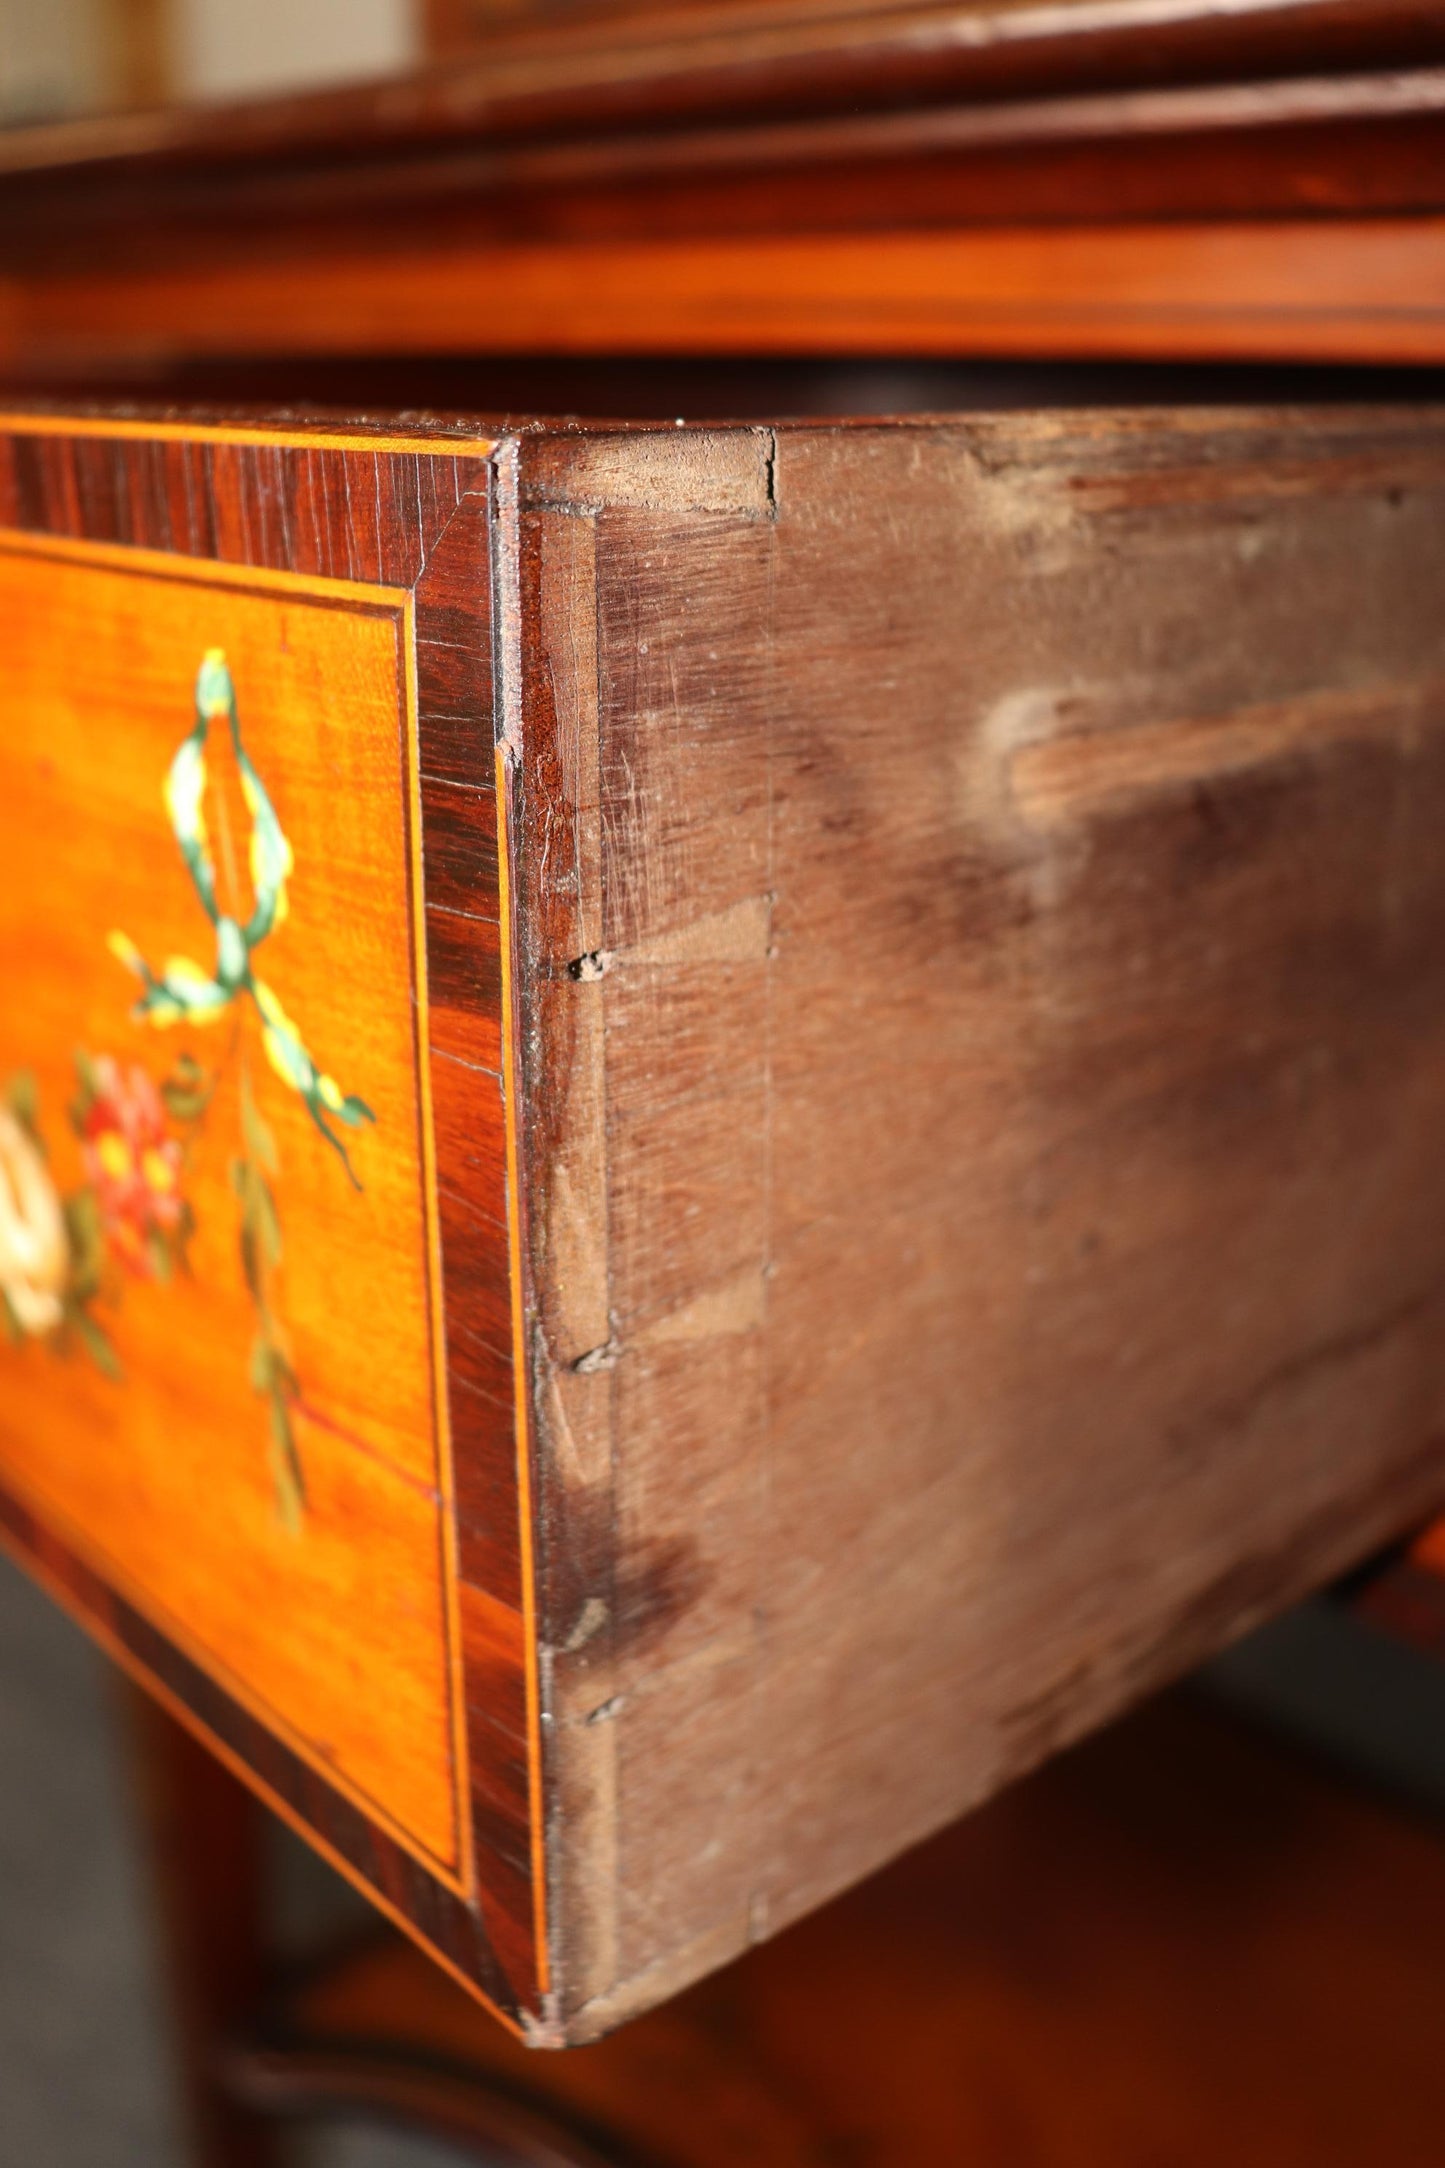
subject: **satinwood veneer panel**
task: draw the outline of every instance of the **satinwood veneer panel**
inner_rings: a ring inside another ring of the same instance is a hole
[[[9,872],[0,918],[6,993],[0,1033],[0,1277],[7,1307],[0,1459],[21,1544],[40,1541],[51,1570],[134,1661],[180,1699],[369,1887],[406,1913],[507,2012],[536,2001],[538,1970],[533,1874],[535,1755],[512,1352],[490,638],[489,440],[274,431],[38,431],[18,423],[0,453],[0,610],[6,627],[0,828]]]

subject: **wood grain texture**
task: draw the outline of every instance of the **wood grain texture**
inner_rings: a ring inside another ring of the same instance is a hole
[[[718,512],[701,492],[599,501],[597,444],[581,448],[570,509],[554,444],[518,447],[516,808],[547,1693],[554,1950],[570,2036],[602,2030],[767,1933],[1440,1503],[1445,1222],[1434,1116],[1445,1064],[1441,578],[1445,480],[1438,415],[1291,414],[1043,418],[763,432],[753,502]]]
[[[6,1499],[6,1533],[101,1636],[209,1736],[360,1883],[507,2015],[535,2006],[543,1969],[532,1867],[530,1652],[523,1624],[521,1511],[512,1384],[490,644],[488,443],[474,432],[459,441],[351,433],[198,431],[156,423],[145,431],[13,422],[0,440],[0,525],[55,551],[62,569],[99,543],[166,593],[166,565],[185,571],[187,593],[243,569],[341,582],[339,594],[387,591],[415,617],[419,859],[407,875],[406,789],[397,789],[392,816],[403,890],[386,898],[383,855],[373,850],[369,876],[394,938],[407,943],[406,878],[424,895],[422,946],[437,999],[415,1007],[429,1022],[429,1043],[408,1056],[425,1088],[422,1129],[434,1128],[442,1388],[449,1410],[450,1452],[412,1472],[429,1524],[424,1557],[398,1554],[394,1504],[358,1538],[374,1585],[369,1629],[337,1612],[330,1627],[348,1646],[328,1673],[281,1576],[252,1618],[281,1626],[289,1664],[325,1704],[286,1737],[197,1645],[197,1592],[185,1600],[188,1654],[156,1627],[167,1557],[145,1560],[128,1536],[119,1493],[104,1511],[102,1537],[125,1555],[127,1593],[107,1581],[94,1542],[72,1552],[36,1497]],[[410,1758],[427,1785],[463,1783],[466,1839],[451,1874],[425,1867],[332,1782],[314,1741],[351,1726],[369,1756]],[[387,1605],[414,1630],[429,1605],[446,1611],[437,1721],[455,1736],[433,1738],[364,1650],[365,1630],[386,1634]],[[56,1479],[55,1428],[16,1408],[11,1394],[6,1421],[17,1421],[42,1491]],[[343,667],[333,685],[356,752],[369,742]],[[365,1350],[351,1368],[369,1423],[398,1380],[364,1383]],[[331,844],[338,846],[368,798],[359,788],[333,808]],[[211,1576],[209,1600],[244,1595],[245,1577],[230,1568]],[[332,1277],[331,1295],[365,1263],[360,1251]],[[234,1658],[238,1635],[227,1625],[213,1654]],[[406,976],[401,1003],[409,1046],[414,988]],[[116,757],[139,757],[132,728]],[[339,1465],[353,1449],[320,1440]],[[348,1000],[345,973],[335,972],[335,998]]]
[[[0,280],[0,366],[14,371],[147,362],[159,348],[177,357],[507,353],[1024,355],[1186,360],[1438,363],[1445,354],[1445,220],[1433,216],[1308,222],[1247,221],[806,234],[764,233],[547,241],[412,238],[379,249],[344,241],[313,256],[288,246],[236,258],[220,274],[209,261],[73,271],[60,266]]]

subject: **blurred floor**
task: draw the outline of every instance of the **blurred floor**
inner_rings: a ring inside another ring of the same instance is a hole
[[[76,1629],[0,1559],[0,2168],[185,2168],[170,2104],[165,2038],[152,1971],[143,1877],[131,1847],[129,1803],[105,1667]],[[1215,1689],[1370,1777],[1406,1802],[1445,1806],[1445,1670],[1381,1640],[1326,1604],[1296,1612],[1212,1667]],[[278,1890],[289,1940],[302,1944],[361,1903],[324,1867],[278,1830]],[[375,2130],[337,2129],[311,2135],[297,2154],[298,2168],[439,2168],[455,2154]],[[1445,2002],[1444,1947],[1437,1976],[1432,1962],[1418,1976],[1423,1996]],[[1010,1819],[1025,1834],[1042,1796],[1035,1785]],[[1292,2012],[1276,1997],[1267,2031],[1289,2037]],[[1329,1908],[1334,1870],[1321,1860],[1320,1905]],[[1052,2150],[1038,2168],[1076,2168]],[[1107,2003],[1100,1981],[1096,2016],[1108,2032]],[[1412,1991],[1408,2014],[1431,2021]]]
[[[0,1557],[0,2168],[185,2168],[171,2101],[165,2039],[151,1959],[143,1869],[132,1848],[129,1798],[106,1668],[83,1634]],[[298,2147],[298,2168],[441,2168],[455,2153],[376,2131],[335,2130]],[[350,1906],[352,1898],[329,1871],[287,1842],[282,1853],[284,1899],[293,1922]]]
[[[0,2168],[168,2168],[180,2158],[158,2046],[160,2013],[147,1962],[143,1885],[132,1853],[104,1671],[87,1643],[7,1562],[0,1562],[0,2096]]]

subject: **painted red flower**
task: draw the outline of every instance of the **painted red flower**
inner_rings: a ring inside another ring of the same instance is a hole
[[[120,1260],[138,1278],[161,1278],[169,1266],[174,1240],[184,1224],[185,1210],[180,1188],[182,1154],[180,1142],[170,1131],[163,1101],[152,1079],[138,1065],[125,1070],[110,1056],[100,1056],[93,1063],[93,1094],[81,1120],[81,1138],[87,1171],[95,1193],[105,1238]]]

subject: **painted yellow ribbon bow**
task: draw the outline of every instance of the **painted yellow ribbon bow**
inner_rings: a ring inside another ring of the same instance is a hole
[[[107,942],[113,954],[142,981],[144,991],[134,1013],[160,1027],[185,1020],[200,1024],[215,1020],[239,1000],[250,999],[260,1019],[265,1051],[272,1068],[304,1101],[317,1127],[342,1160],[355,1186],[359,1187],[344,1141],[331,1126],[333,1120],[351,1129],[376,1120],[372,1110],[355,1094],[344,1095],[332,1076],[320,1071],[273,990],[252,970],[253,953],[288,914],[287,882],[294,870],[294,855],[259,775],[246,752],[240,730],[235,692],[224,652],[212,648],[202,660],[195,686],[196,723],[174,755],[163,790],[167,811],[197,895],[216,933],[216,962],[213,974],[182,956],[169,958],[157,974],[128,935],[114,931]],[[251,817],[250,870],[254,895],[251,915],[244,924],[220,909],[204,810],[208,782],[206,744],[211,724],[227,724],[244,798]]]

